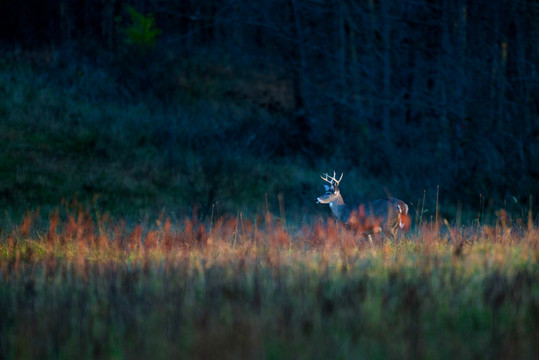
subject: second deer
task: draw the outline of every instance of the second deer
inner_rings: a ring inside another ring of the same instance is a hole
[[[320,177],[330,185],[324,184],[326,190],[325,194],[317,198],[317,202],[321,204],[328,204],[334,217],[343,222],[349,227],[368,237],[372,245],[372,239],[371,235],[382,233],[395,242],[399,228],[404,228],[409,226],[408,205],[402,201],[398,199],[390,197],[376,200],[369,203],[358,205],[346,205],[338,187],[343,176],[343,173],[337,181],[335,171],[333,176],[326,174]]]

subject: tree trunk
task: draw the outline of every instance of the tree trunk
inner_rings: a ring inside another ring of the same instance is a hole
[[[293,80],[295,119],[294,128],[296,139],[294,139],[304,152],[310,145],[312,125],[309,119],[311,114],[310,99],[310,86],[307,74],[307,68],[306,39],[303,32],[303,28],[300,19],[299,9],[296,0],[290,0],[289,4],[292,11],[293,31],[293,38],[296,44],[295,48],[299,59],[299,63],[294,65],[292,74]]]
[[[381,8],[381,15],[383,50],[382,62],[383,64],[382,87],[383,91],[382,100],[382,134],[385,144],[384,149],[386,153],[386,158],[389,159],[393,149],[391,140],[392,136],[391,121],[391,105],[392,101],[391,96],[391,79],[392,75],[391,58],[391,30],[390,7],[391,0],[381,0],[380,4]],[[391,171],[391,164],[387,164]]]

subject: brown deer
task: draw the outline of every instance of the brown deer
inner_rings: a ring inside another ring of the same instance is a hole
[[[346,205],[338,187],[343,176],[343,173],[337,181],[335,171],[333,176],[326,174],[320,177],[330,185],[324,184],[326,190],[325,194],[317,198],[317,202],[321,204],[328,204],[334,217],[351,228],[368,237],[372,245],[372,235],[382,233],[395,242],[399,228],[408,228],[410,223],[408,212],[408,205],[401,200],[391,197],[375,200],[369,203],[357,205]]]

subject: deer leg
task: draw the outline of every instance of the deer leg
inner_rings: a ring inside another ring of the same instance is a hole
[[[384,231],[384,235],[388,237],[390,242],[390,244],[392,244],[396,242],[396,233],[395,229],[391,228]]]
[[[400,241],[399,236],[399,227],[397,226],[393,228],[393,236],[395,239],[395,241]]]
[[[398,240],[398,227],[394,227],[396,228],[393,228],[392,233],[393,233],[393,237],[395,240],[396,243]]]
[[[372,236],[371,234],[367,234],[368,239],[371,245],[371,247],[374,247],[374,245],[373,241]]]

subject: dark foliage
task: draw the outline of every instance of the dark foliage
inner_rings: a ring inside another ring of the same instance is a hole
[[[114,73],[123,90],[116,95],[118,101],[156,101],[155,107],[177,109],[189,107],[193,99],[207,99],[225,104],[228,120],[223,129],[217,120],[212,127],[194,129],[191,148],[199,152],[200,144],[212,143],[206,176],[223,176],[218,154],[228,159],[244,152],[264,158],[301,157],[308,167],[318,168],[321,162],[346,170],[356,168],[367,177],[380,178],[386,183],[399,184],[397,191],[414,196],[439,185],[449,201],[475,204],[480,193],[488,199],[514,199],[526,203],[529,195],[539,193],[539,70],[539,7],[535,1],[472,0],[444,1],[337,0],[333,1],[285,0],[261,2],[242,0],[186,1],[176,2],[150,0],[114,1],[102,0],[20,1],[1,1],[0,37],[5,47],[29,50],[56,48],[72,63],[84,58]],[[133,13],[127,9],[134,9],[142,20],[153,18],[150,40],[143,50],[127,38],[133,23]],[[182,141],[166,120],[154,132],[162,145]],[[246,84],[233,83],[238,78],[245,78],[246,73],[254,74]],[[241,108],[245,111],[239,117],[233,108]],[[209,194],[204,202],[213,202],[215,196]],[[170,156],[167,163],[172,166],[175,160]]]

